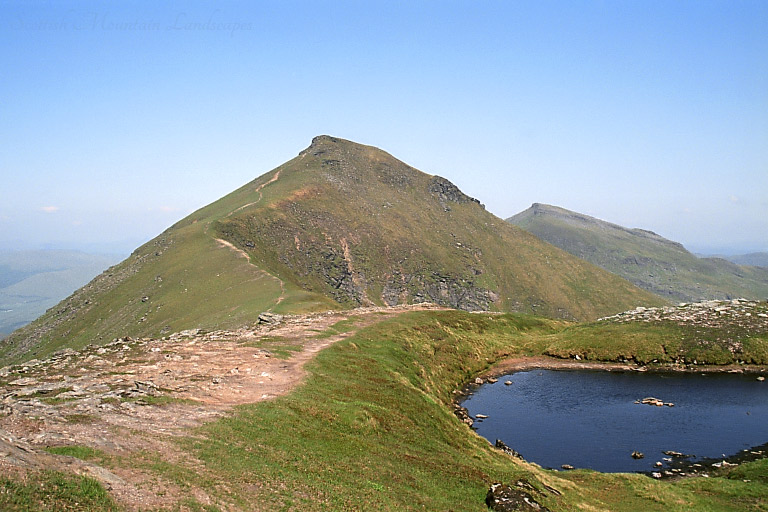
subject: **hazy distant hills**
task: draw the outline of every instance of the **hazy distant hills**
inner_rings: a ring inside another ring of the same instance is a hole
[[[94,277],[110,265],[119,262],[119,256],[86,254],[81,252],[42,250],[40,251],[0,251],[0,337],[4,337],[14,330],[32,321]]]
[[[322,135],[295,158],[185,218],[137,250],[128,259],[97,278],[34,323],[8,339],[0,354],[18,354],[37,344],[31,354],[49,352],[64,343],[73,346],[106,342],[117,336],[156,336],[191,328],[227,328],[255,322],[259,313],[268,310],[280,313],[356,307],[362,305],[390,305],[429,301],[464,310],[493,310],[530,312],[555,318],[591,319],[643,305],[662,304],[661,300],[621,278],[573,256],[492,215],[447,180],[418,171],[377,148]]]
[[[762,267],[768,267],[768,252],[758,252],[749,254],[739,255],[719,256],[719,257],[740,265],[746,265]]]
[[[723,299],[741,297],[755,299],[768,299],[768,269],[736,264],[721,258],[699,258],[685,249],[681,244],[666,239],[652,232],[639,229],[630,229],[558,207],[536,203],[526,210],[506,220],[525,229],[542,239],[598,266],[623,277],[640,287],[665,298],[686,301],[706,299]]]

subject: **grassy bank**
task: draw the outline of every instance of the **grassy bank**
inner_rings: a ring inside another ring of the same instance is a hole
[[[503,355],[533,355],[560,327],[555,322],[514,315],[490,317],[451,311],[407,314],[368,328],[322,352],[311,365],[308,383],[289,396],[261,404],[242,407],[231,417],[212,423],[189,446],[229,487],[229,496],[247,508],[258,502],[263,510],[485,510],[484,495],[491,482],[526,479],[539,490],[533,497],[552,510],[728,510],[763,509],[768,501],[768,487],[762,479],[744,477],[683,480],[678,482],[659,482],[640,475],[608,475],[588,471],[552,472],[511,458],[495,450],[454,417],[450,408],[453,390]],[[761,473],[764,463],[743,466],[740,471]],[[543,485],[559,490],[559,496]]]
[[[672,322],[642,323],[638,322],[624,323],[599,322],[584,324],[576,324],[543,341],[542,350],[544,354],[562,358],[574,358],[578,355],[582,360],[613,361],[629,360],[641,364],[670,364],[674,363],[687,364],[722,365],[740,363],[759,365],[768,365],[768,333],[761,331],[749,331],[728,326],[718,327],[682,326]]]
[[[0,510],[7,512],[118,512],[120,509],[97,480],[85,477],[69,475],[57,472],[47,471],[31,475],[23,481],[13,480],[5,476],[0,475]]]
[[[150,453],[107,456],[86,447],[61,447],[50,451],[81,458],[113,468],[131,466],[147,473],[148,480],[167,483],[183,495],[194,496],[197,489],[210,498],[203,503],[187,497],[168,510],[248,510],[483,511],[486,491],[493,482],[529,482],[531,497],[550,510],[650,511],[701,510],[719,511],[768,510],[768,459],[746,464],[707,477],[660,481],[638,474],[603,474],[585,470],[562,472],[545,470],[500,452],[458,420],[451,411],[454,391],[505,357],[534,356],[576,348],[593,358],[646,360],[657,356],[653,348],[671,333],[657,326],[603,324],[579,325],[516,314],[474,314],[457,311],[424,311],[401,314],[360,330],[319,353],[306,367],[308,379],[292,393],[269,401],[238,407],[228,416],[204,425],[178,444],[188,455],[167,462]],[[118,510],[96,482],[50,473],[31,475],[26,482],[0,478],[0,509],[16,511],[38,510]],[[351,330],[350,322],[337,324],[319,336]]]

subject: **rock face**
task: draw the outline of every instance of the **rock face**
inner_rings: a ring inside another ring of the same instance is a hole
[[[473,202],[479,204],[479,201],[465,194],[457,187],[452,183],[446,179],[439,176],[434,176],[429,184],[428,190],[430,194],[436,197],[445,211],[450,211],[450,206],[447,205],[448,201],[460,204]]]
[[[526,489],[535,490],[535,488],[526,482],[519,481],[515,486],[499,483],[492,484],[487,493],[485,501],[488,508],[496,512],[533,511],[548,511],[548,509],[539,504]]]

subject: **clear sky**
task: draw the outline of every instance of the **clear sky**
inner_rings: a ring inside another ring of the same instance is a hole
[[[446,177],[504,219],[538,202],[553,204],[630,227],[646,228],[701,252],[768,251],[768,1],[680,1],[337,1],[193,2],[0,0],[0,248],[67,248],[126,253],[186,215],[297,155],[317,134],[328,134],[379,147],[421,170]]]

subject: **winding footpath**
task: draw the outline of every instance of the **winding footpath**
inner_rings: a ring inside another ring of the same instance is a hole
[[[190,470],[203,477],[212,469],[179,448],[176,439],[194,437],[194,428],[228,414],[237,405],[264,401],[289,393],[305,380],[304,365],[320,351],[367,326],[407,311],[442,308],[429,304],[388,308],[378,307],[283,317],[277,324],[263,324],[231,331],[183,331],[161,339],[119,339],[102,347],[90,347],[81,351],[63,350],[48,359],[0,369],[0,379],[4,384],[0,398],[0,474],[21,477],[27,472],[48,469],[86,475],[98,479],[127,510],[142,510],[174,506],[191,493],[202,505],[214,502],[203,488],[181,488],[171,480],[145,469],[155,463],[171,463]],[[46,447],[80,446],[97,450],[108,458],[104,464],[48,453]],[[343,320],[353,321],[348,331],[340,333],[330,327]]]

